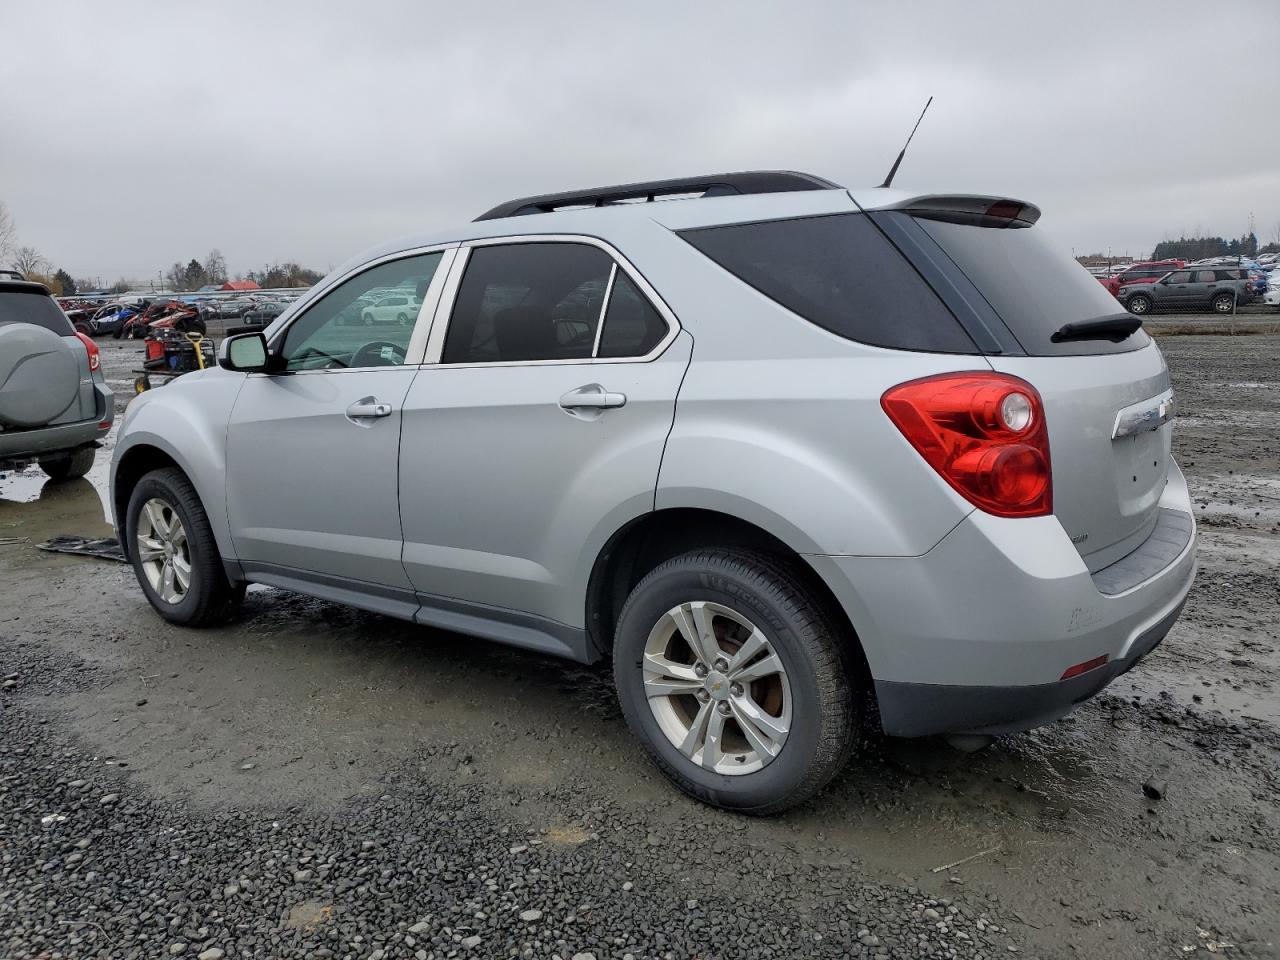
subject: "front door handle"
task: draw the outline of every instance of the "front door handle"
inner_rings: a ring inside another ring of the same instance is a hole
[[[627,401],[625,394],[606,391],[604,387],[596,382],[577,388],[563,395],[559,401],[559,405],[566,410],[586,408],[595,409],[615,408],[624,406]]]
[[[346,415],[349,419],[356,420],[379,418],[387,417],[393,412],[390,404],[377,401],[375,397],[369,396],[354,402],[346,409]]]

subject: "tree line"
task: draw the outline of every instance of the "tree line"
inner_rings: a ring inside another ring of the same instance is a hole
[[[92,278],[74,278],[64,269],[57,266],[32,246],[19,245],[16,225],[4,202],[0,199],[0,267],[9,266],[30,280],[44,284],[57,296],[71,296],[100,288],[98,281]],[[175,262],[163,276],[166,287],[175,292],[190,292],[209,285],[221,285],[229,279],[225,256],[214,248],[203,260],[192,258],[185,265],[180,261]],[[274,262],[236,278],[252,280],[263,288],[309,286],[319,281],[324,274],[292,262]],[[113,293],[123,293],[136,285],[122,278],[106,289]]]

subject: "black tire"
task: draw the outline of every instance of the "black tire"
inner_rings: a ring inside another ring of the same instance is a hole
[[[1153,301],[1147,294],[1135,294],[1127,299],[1125,306],[1127,310],[1133,314],[1141,316],[1147,315],[1152,311]]]
[[[72,451],[39,459],[40,468],[54,481],[60,482],[85,476],[92,467],[96,456],[96,448],[92,446],[84,446]]]
[[[656,567],[633,589],[620,615],[614,646],[614,678],[622,710],[631,729],[662,772],[685,792],[711,805],[746,814],[763,815],[776,813],[815,796],[838,773],[857,744],[861,698],[857,696],[854,663],[850,645],[855,642],[810,592],[793,568],[771,556],[746,551],[710,549],[680,555]],[[730,775],[704,769],[680,752],[663,731],[649,706],[644,687],[643,656],[647,638],[660,619],[678,604],[700,600],[715,601],[743,615],[765,633],[784,666],[791,689],[791,728],[778,755],[754,773]]]
[[[178,468],[164,468],[147,473],[138,482],[131,494],[126,513],[126,544],[138,582],[155,610],[168,621],[181,625],[196,627],[223,622],[244,597],[245,584],[233,585],[228,581],[207,515],[190,480]],[[140,514],[144,505],[151,499],[161,499],[178,515],[186,532],[190,558],[191,580],[185,595],[178,603],[167,603],[153,589],[144,571],[137,547],[137,534]]]
[[[1215,312],[1224,314],[1231,312],[1235,303],[1235,297],[1230,294],[1219,294],[1212,299],[1211,304],[1212,308]]]

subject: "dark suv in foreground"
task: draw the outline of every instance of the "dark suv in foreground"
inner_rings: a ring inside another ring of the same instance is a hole
[[[18,469],[35,460],[54,480],[83,476],[93,465],[98,440],[109,431],[114,417],[113,396],[104,379],[97,346],[86,335],[78,334],[43,284],[0,278],[0,470]]]
[[[1217,313],[1230,314],[1236,306],[1250,303],[1253,297],[1246,271],[1233,267],[1203,267],[1175,270],[1153,283],[1122,287],[1117,299],[1133,314],[1142,315],[1161,310],[1196,310],[1211,309]]]

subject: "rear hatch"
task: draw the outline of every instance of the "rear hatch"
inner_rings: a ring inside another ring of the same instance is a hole
[[[878,218],[911,218],[916,227],[898,223],[916,236],[923,256],[937,260],[940,252],[973,286],[960,291],[982,323],[995,330],[996,347],[983,349],[993,369],[1023,378],[1036,387],[1043,399],[1050,443],[1054,512],[1092,572],[1108,565],[1137,548],[1153,529],[1169,469],[1172,402],[1167,368],[1157,347],[1098,282],[1033,224],[1039,213],[1034,208],[1009,201],[991,207],[997,216],[962,214],[953,209],[913,208]]]
[[[0,280],[0,366],[0,430],[24,429],[82,421],[98,417],[97,401],[85,346],[76,335],[71,323],[44,286],[35,283]],[[59,339],[63,350],[56,349]]]

